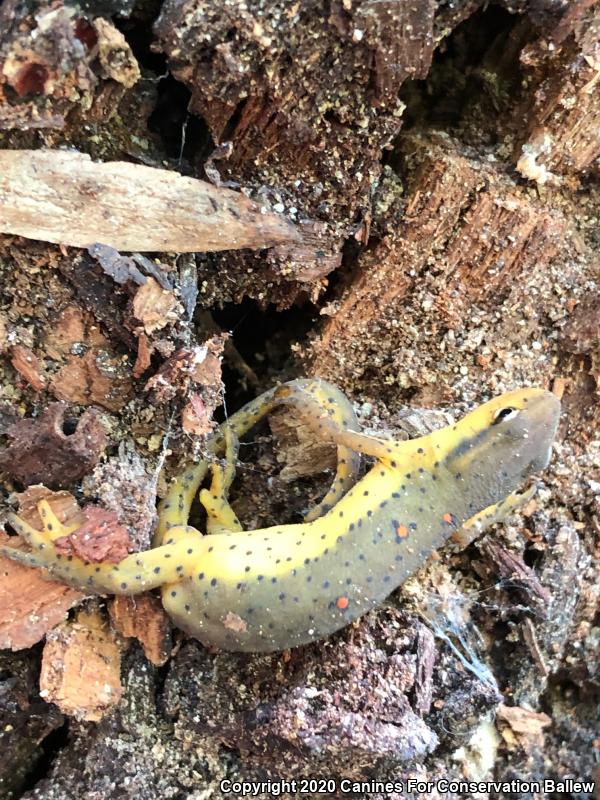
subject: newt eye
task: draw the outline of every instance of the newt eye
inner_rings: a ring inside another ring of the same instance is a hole
[[[506,407],[499,409],[495,412],[493,422],[492,424],[498,424],[504,421],[515,418],[518,415],[519,411],[518,409],[511,407]]]

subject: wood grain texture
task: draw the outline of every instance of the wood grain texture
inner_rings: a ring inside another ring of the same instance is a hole
[[[5,150],[0,153],[0,232],[66,245],[86,247],[99,242],[123,251],[153,251],[196,252],[230,250],[245,248],[259,249],[300,240],[300,235],[289,222],[273,213],[263,213],[258,205],[241,194],[169,171],[120,161],[101,163],[93,162],[87,154],[55,150]]]

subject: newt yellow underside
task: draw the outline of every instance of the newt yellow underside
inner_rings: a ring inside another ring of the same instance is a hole
[[[62,526],[46,502],[39,504],[45,530],[37,531],[13,514],[9,522],[31,544],[31,554],[1,546],[0,553],[28,565],[47,568],[52,576],[90,592],[132,595],[160,586],[164,606],[174,623],[204,643],[230,650],[269,651],[284,649],[326,637],[380,603],[458,529],[496,519],[523,496],[515,494],[528,476],[548,465],[561,407],[554,394],[531,388],[511,392],[482,405],[454,425],[410,441],[385,440],[359,433],[357,420],[346,397],[332,385],[318,379],[293,381],[263,394],[229,419],[206,444],[209,454],[226,454],[226,466],[212,465],[212,486],[199,494],[207,513],[207,536],[187,524],[191,503],[210,467],[208,460],[188,465],[170,489],[161,509],[154,549],[130,555],[117,564],[92,564],[56,553],[52,540],[72,531]],[[335,442],[339,448],[336,478],[326,498],[300,523],[244,532],[226,498],[233,477],[237,439],[275,406],[281,404],[301,415],[317,437]],[[375,457],[375,464],[363,478],[357,481],[359,453]]]

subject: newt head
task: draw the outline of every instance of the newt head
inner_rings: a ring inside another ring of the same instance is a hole
[[[455,475],[471,483],[471,491],[482,507],[499,501],[520,487],[529,475],[543,469],[548,465],[560,415],[560,401],[555,395],[542,389],[526,388],[504,394],[480,406],[454,425],[438,432],[445,465]]]

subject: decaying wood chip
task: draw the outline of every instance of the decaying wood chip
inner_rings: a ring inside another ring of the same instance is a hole
[[[283,464],[279,477],[282,481],[291,482],[299,478],[319,474],[329,469],[335,468],[336,460],[336,447],[330,443],[315,441],[315,437],[302,419],[277,411],[269,417],[269,424],[273,433],[279,440],[277,460]]]
[[[119,702],[122,692],[120,678],[121,650],[116,638],[97,610],[81,611],[73,622],[65,623],[57,628],[48,636],[43,655],[40,680],[41,696],[57,705],[63,713],[83,720],[98,721]]]
[[[275,249],[274,254],[282,258],[288,257],[293,263],[293,278],[299,281],[309,283],[313,282],[325,276],[340,266],[342,259],[342,254],[338,247],[328,238],[330,233],[324,223],[311,222],[302,224],[302,241],[301,245],[280,246]]]
[[[168,660],[171,651],[170,630],[170,624],[159,598],[150,594],[144,594],[134,598],[118,596],[112,599],[109,605],[109,612],[112,624],[120,635],[126,638],[134,638],[139,641],[148,660],[157,666],[161,666]]]
[[[98,58],[105,74],[109,78],[118,82],[127,88],[131,88],[140,79],[140,69],[131,49],[124,36],[110,21],[97,16],[93,23],[97,36]]]
[[[82,355],[70,355],[65,364],[53,377],[50,388],[53,393],[58,399],[82,405],[97,404],[110,411],[117,412],[128,402],[132,392],[131,372],[129,365],[111,351],[99,349],[90,349]]]
[[[551,389],[553,394],[560,399],[562,399],[568,384],[568,381],[564,378],[560,377],[556,377],[553,381]]]
[[[260,206],[238,193],[169,171],[123,162],[93,163],[87,154],[53,150],[2,150],[0,154],[0,232],[18,234],[29,238],[85,248],[99,242],[123,251],[164,251],[183,252],[233,250],[243,248],[259,249],[301,240],[300,234],[287,220],[273,213],[262,213]]]
[[[520,745],[525,751],[529,752],[534,749],[540,749],[544,743],[543,729],[552,723],[551,717],[543,713],[537,713],[524,707],[500,705],[497,710],[497,724],[506,743],[510,746]]]
[[[524,642],[527,646],[532,657],[541,675],[545,678],[549,675],[549,670],[545,662],[543,653],[540,647],[537,637],[534,625],[530,618],[526,617],[521,624],[521,630]]]
[[[182,429],[188,434],[198,436],[207,436],[212,430],[214,426],[207,408],[202,398],[199,394],[193,394],[184,408],[182,412]]]
[[[47,632],[64,619],[68,610],[79,603],[85,595],[62,584],[47,579],[47,572],[22,566],[11,560],[2,558],[0,562],[0,649],[20,650],[33,646],[45,636]],[[19,496],[19,515],[36,529],[41,528],[42,522],[36,506],[41,499],[48,499],[54,512],[63,523],[76,523],[83,519],[75,499],[66,491],[53,492],[42,486],[31,486]],[[19,537],[9,537],[0,532],[1,541],[22,550],[25,546]]]
[[[64,431],[67,406],[61,403],[53,403],[38,418],[19,420],[8,428],[9,445],[0,450],[0,470],[26,486],[38,483],[53,487],[68,486],[78,481],[94,467],[106,447],[107,439],[97,410],[89,409],[78,419],[74,432],[67,435]]]
[[[45,337],[45,350],[48,357],[57,361],[62,365],[54,374],[50,383],[50,390],[59,400],[85,405],[95,404],[116,412],[128,401],[132,389],[131,371],[127,362],[117,355],[108,339],[103,335],[94,317],[76,306],[72,305],[63,309],[53,322]]]
[[[69,525],[82,524],[85,519],[77,502],[69,491],[52,491],[44,485],[29,486],[24,492],[16,494],[19,505],[19,516],[36,529],[42,529],[42,519],[38,510],[38,503],[43,499],[48,501],[54,513],[63,524]]]
[[[67,357],[75,351],[92,348],[105,349],[110,347],[110,343],[102,333],[93,316],[76,305],[69,305],[64,308],[57,317],[53,319],[46,332],[44,340],[44,348],[48,357],[58,361]]]
[[[418,628],[417,643],[417,658],[415,678],[415,701],[414,706],[416,711],[422,714],[428,714],[431,706],[433,687],[433,669],[436,657],[435,637],[427,626],[420,624]]]
[[[43,373],[40,362],[36,355],[29,349],[20,345],[14,345],[11,350],[11,362],[16,371],[24,378],[34,391],[40,391],[46,386],[46,379]]]
[[[150,334],[161,329],[174,322],[181,316],[183,309],[172,292],[162,288],[154,278],[150,277],[136,292],[132,302],[133,316],[142,323],[145,333]]]
[[[151,350],[148,339],[145,333],[142,331],[138,337],[138,346],[136,359],[132,373],[134,378],[139,378],[149,367],[151,363]]]

